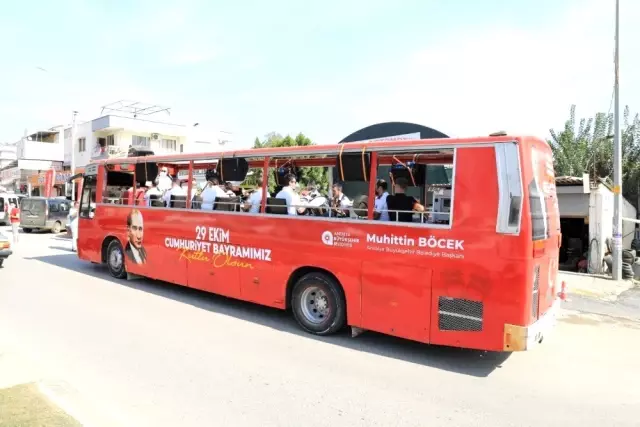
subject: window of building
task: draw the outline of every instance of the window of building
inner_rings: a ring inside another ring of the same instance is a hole
[[[115,146],[115,136],[113,135],[108,135],[106,138],[106,145],[109,146]]]
[[[86,138],[82,137],[84,138],[78,138],[78,151],[81,152],[85,152],[86,150]]]
[[[132,135],[132,145],[133,147],[142,148],[149,148],[150,146],[150,138],[145,136]]]
[[[177,141],[173,139],[162,139],[160,145],[161,148],[168,151],[176,151],[177,147]]]

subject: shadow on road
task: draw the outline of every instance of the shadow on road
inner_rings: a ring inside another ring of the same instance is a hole
[[[191,305],[198,308],[248,321],[307,338],[338,346],[444,370],[477,377],[486,377],[496,369],[509,357],[510,353],[497,353],[428,345],[369,331],[355,339],[346,331],[330,337],[320,337],[309,334],[300,329],[290,313],[189,288],[149,279],[142,279],[129,281],[113,279],[104,267],[79,260],[75,254],[56,255],[27,258],[113,282],[127,287]]]
[[[70,245],[65,247],[66,246],[53,246],[51,245],[48,247],[49,249],[58,250],[72,252],[71,250],[71,246]]]

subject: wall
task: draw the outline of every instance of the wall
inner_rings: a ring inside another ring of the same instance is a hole
[[[598,258],[590,265],[595,272],[601,273],[601,262],[607,250],[606,243],[606,239],[613,237],[614,194],[608,188],[601,184],[598,188],[592,191],[590,197],[590,214],[589,233],[590,241],[598,242],[592,253],[597,254]],[[623,221],[622,240],[622,244],[625,249],[629,248],[634,237],[635,223]],[[630,203],[623,199],[622,217],[636,218],[636,210]]]
[[[623,221],[622,226],[623,224],[623,248],[630,248],[632,242],[634,238],[634,233],[636,229],[636,224],[632,222]],[[637,211],[635,207],[625,199],[623,200],[622,214],[623,218],[637,219]]]
[[[74,137],[73,145],[75,150],[75,168],[86,166],[90,161],[92,156],[92,148],[95,143],[94,135],[91,129],[91,122],[87,122],[76,125],[76,131]],[[86,140],[86,149],[83,153],[78,151],[78,140],[84,137]]]
[[[57,142],[45,142],[29,141],[24,139],[18,143],[18,158],[23,159],[45,160],[52,161],[63,161],[64,157],[64,144]]]

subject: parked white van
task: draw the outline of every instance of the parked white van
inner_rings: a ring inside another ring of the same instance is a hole
[[[22,194],[8,193],[2,192],[0,195],[0,225],[5,225],[9,223],[9,208],[11,203],[14,203],[16,207],[20,207],[20,200],[26,196]]]

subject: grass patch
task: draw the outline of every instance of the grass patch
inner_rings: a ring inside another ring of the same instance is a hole
[[[0,389],[0,427],[79,427],[82,425],[47,399],[40,391],[36,383],[30,383],[28,384],[23,384],[4,389]]]

